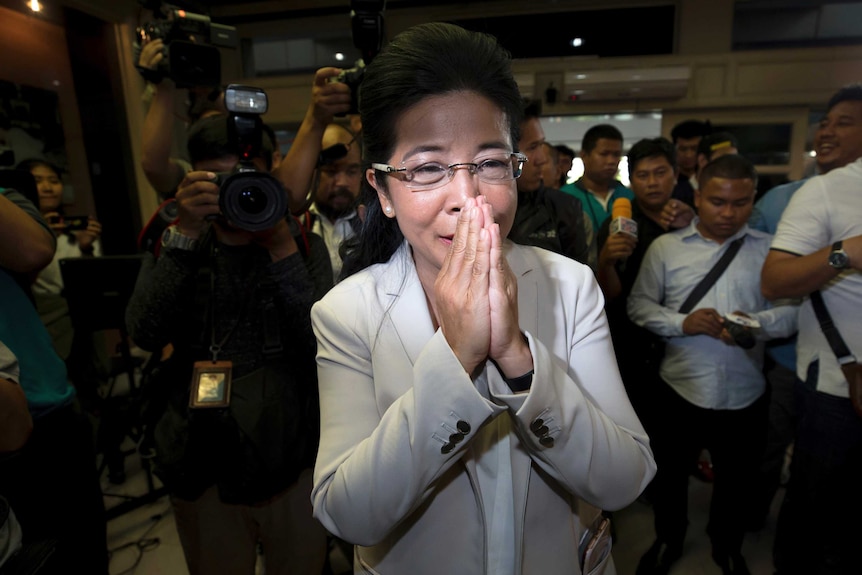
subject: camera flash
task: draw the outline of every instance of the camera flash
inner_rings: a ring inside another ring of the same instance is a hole
[[[253,87],[237,85],[228,85],[225,91],[225,105],[228,111],[235,113],[243,113],[262,114],[266,113],[268,107],[268,103],[266,94],[263,90]]]

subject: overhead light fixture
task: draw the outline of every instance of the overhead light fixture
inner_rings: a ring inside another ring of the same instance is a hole
[[[343,61],[345,58],[344,54],[340,52],[336,52],[338,53],[335,53],[334,57],[336,61]]]
[[[578,74],[574,77],[578,80],[586,79],[588,75],[584,74]]]
[[[579,47],[583,45],[584,40],[580,37],[576,37],[571,40],[571,45],[574,47]]]
[[[29,0],[28,5],[28,6],[33,12],[37,12],[41,11],[42,7],[38,0]]]

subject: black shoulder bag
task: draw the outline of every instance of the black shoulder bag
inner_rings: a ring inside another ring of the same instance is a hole
[[[834,323],[819,290],[810,293],[810,297],[814,311],[825,337],[837,359],[848,384],[851,403],[855,412],[862,418],[862,366],[857,361],[856,357],[852,354]]]
[[[744,235],[733,241],[722,256],[699,283],[695,287],[680,307],[678,313],[688,314],[695,307],[724,272],[735,257],[739,251],[744,241]],[[660,364],[665,352],[665,339],[656,335],[651,345],[656,359],[656,365]]]

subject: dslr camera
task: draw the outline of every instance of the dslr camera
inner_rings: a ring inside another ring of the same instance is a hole
[[[268,103],[266,94],[261,88],[231,84],[225,91],[225,105],[228,111],[227,130],[230,146],[236,150],[239,160],[233,171],[217,174],[216,183],[219,187],[219,205],[222,216],[233,226],[248,231],[259,231],[271,228],[287,213],[287,195],[281,183],[267,172],[258,170],[253,160],[260,156],[263,133],[261,115],[267,111]]]
[[[385,8],[385,0],[351,0],[351,22],[352,36],[355,47],[360,50],[361,58],[356,61],[353,68],[342,71],[334,80],[348,85],[351,93],[351,107],[347,114],[358,114],[358,90],[364,77],[365,68],[381,50],[383,36],[383,12]]]
[[[190,12],[170,4],[163,4],[157,0],[141,0],[141,4],[153,12],[154,20],[136,27],[136,43],[139,48],[151,40],[162,39],[165,47],[165,58],[161,61],[157,70],[138,67],[139,71],[146,80],[157,83],[166,77],[174,81],[178,87],[186,88],[200,86],[218,86],[221,82],[221,61],[219,47],[234,49],[238,46],[236,28],[211,22],[209,16]]]

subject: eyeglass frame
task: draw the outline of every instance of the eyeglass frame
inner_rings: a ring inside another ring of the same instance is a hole
[[[470,171],[471,175],[478,175],[479,164],[472,162],[458,162],[446,166],[447,170],[447,177],[441,178],[440,182],[417,187],[414,189],[433,190],[443,186],[451,182],[454,178],[456,169],[466,168]],[[516,180],[522,175],[523,169],[523,164],[529,161],[527,156],[520,152],[509,152],[507,156],[518,161],[517,175],[515,175],[510,179],[489,182],[480,178],[481,181],[495,185]],[[377,163],[371,163],[371,168],[384,173],[388,175],[396,177],[400,174],[406,175],[407,169],[406,167],[397,168],[389,164]],[[411,186],[411,180],[400,178],[409,189]],[[480,157],[475,159],[482,159],[494,156],[493,155]]]

